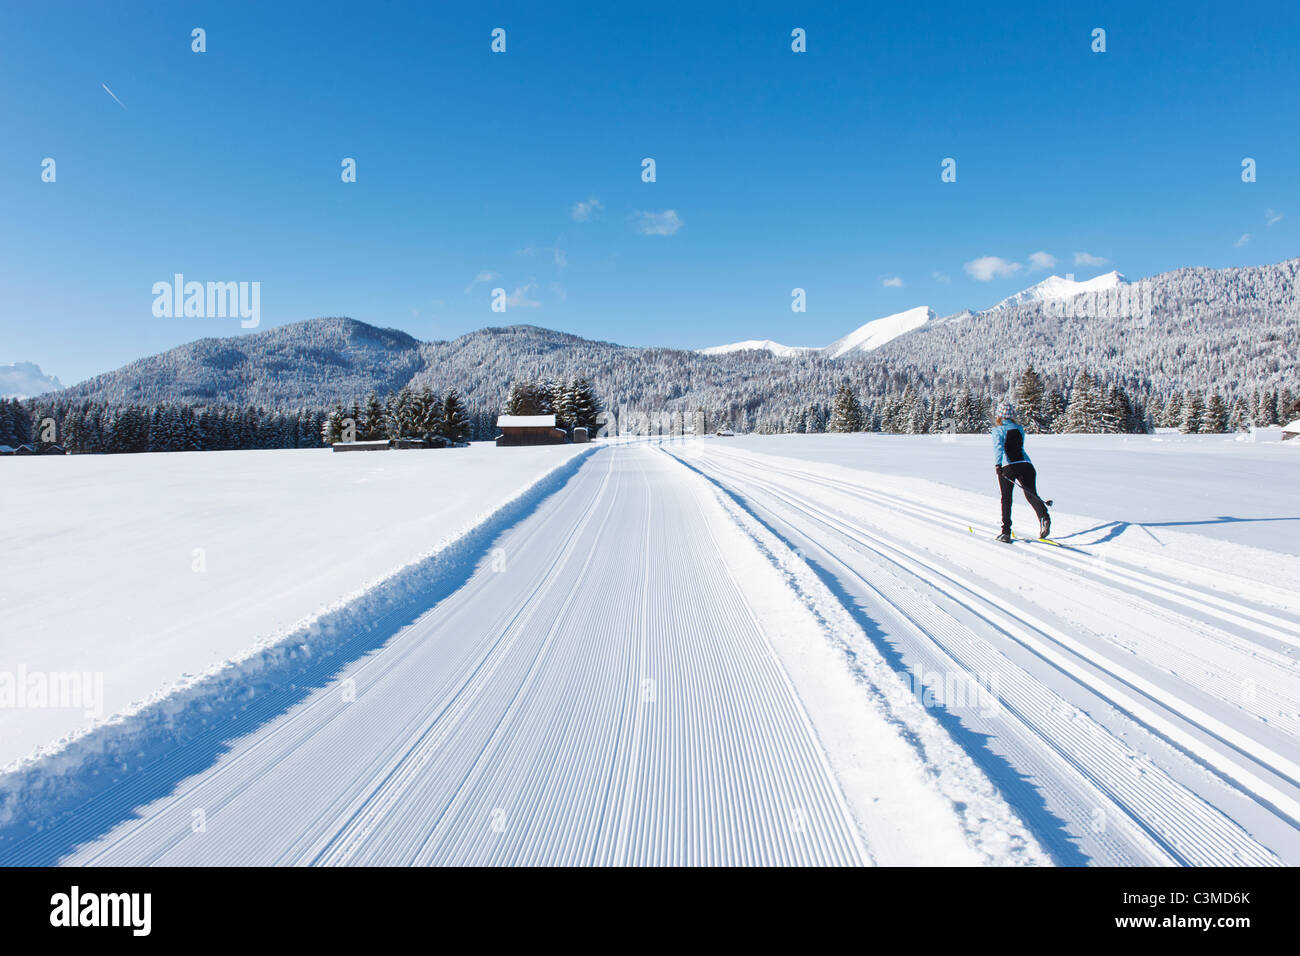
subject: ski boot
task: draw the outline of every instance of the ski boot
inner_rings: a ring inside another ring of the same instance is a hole
[[[1010,532],[1004,532],[997,536],[996,540],[1005,543],[1011,543],[1012,539]]]
[[[1050,514],[1045,514],[1040,520],[1040,539],[1047,539],[1050,535],[1051,523]]]

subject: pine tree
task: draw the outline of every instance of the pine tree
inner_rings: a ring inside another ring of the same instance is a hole
[[[600,417],[604,409],[589,378],[579,376],[573,380],[569,408],[574,427],[585,427],[590,435],[595,435],[600,423]]]
[[[413,437],[416,424],[415,419],[415,396],[413,390],[408,385],[403,387],[394,395],[390,394],[386,406],[386,436],[392,439]]]
[[[423,437],[439,434],[442,420],[442,399],[426,384],[416,393],[414,401],[415,409],[415,424],[413,434],[417,434]]]
[[[321,437],[324,444],[331,446],[343,440],[343,421],[346,415],[340,402],[328,415],[323,426]]]
[[[1227,409],[1220,394],[1216,391],[1212,394],[1206,407],[1201,421],[1199,431],[1203,433],[1219,434],[1227,431],[1228,421]]]
[[[1038,433],[1048,430],[1043,414],[1044,390],[1041,378],[1031,364],[1022,374],[1016,386],[1014,402],[1021,419],[1022,426],[1028,433]]]
[[[1181,394],[1173,391],[1164,407],[1160,422],[1161,427],[1170,428],[1180,428],[1182,423],[1183,403]]]
[[[1239,397],[1232,402],[1229,415],[1228,426],[1229,431],[1239,432],[1248,431],[1249,413],[1247,402],[1243,397]]]
[[[470,419],[456,390],[452,389],[447,394],[443,402],[442,410],[441,433],[444,437],[454,442],[461,442],[468,441],[470,436]]]
[[[837,392],[834,399],[829,423],[827,427],[828,432],[844,433],[860,431],[862,427],[862,411],[855,393],[851,386],[843,383]]]
[[[1060,388],[1053,388],[1043,401],[1042,419],[1043,423],[1043,430],[1047,432],[1058,433],[1065,428],[1066,405],[1065,398]]]
[[[360,413],[360,417],[357,424],[358,440],[369,441],[381,440],[387,436],[387,411],[375,392],[371,391],[367,397],[364,408]]]
[[[1093,380],[1086,370],[1080,370],[1072,387],[1065,418],[1065,432],[1075,434],[1089,433],[1098,430],[1100,426],[1101,403],[1097,395]]]
[[[1126,398],[1118,386],[1113,384],[1107,390],[1100,417],[1100,431],[1105,434],[1117,434],[1128,430],[1131,411]]]
[[[1203,401],[1200,394],[1188,391],[1185,396],[1182,405],[1182,414],[1179,426],[1181,433],[1190,434],[1198,433],[1201,428],[1204,410]]]

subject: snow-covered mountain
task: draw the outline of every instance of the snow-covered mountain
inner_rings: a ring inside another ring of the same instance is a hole
[[[923,306],[870,321],[825,347],[802,347],[788,346],[769,340],[749,340],[697,350],[704,355],[720,355],[751,350],[768,352],[777,357],[787,358],[818,353],[827,358],[838,358],[850,353],[864,353],[872,351],[897,337],[920,327],[935,318],[935,312]]]
[[[1125,277],[1115,270],[1087,280],[1079,281],[1052,275],[1031,287],[1005,299],[983,312],[992,312],[1012,308],[1033,302],[1067,299],[1084,293],[1108,291],[1128,283]]]
[[[724,345],[711,347],[699,350],[702,355],[719,355],[750,350],[765,351],[779,357],[790,357],[820,351],[815,347],[808,347],[788,346],[769,340],[748,340]]]
[[[37,364],[29,362],[19,362],[8,365],[0,365],[0,398],[26,398],[64,389],[57,376],[45,375]]]
[[[927,307],[921,306],[868,322],[823,349],[823,354],[829,358],[838,358],[850,353],[861,352],[871,352],[898,337],[919,328],[936,318],[935,312]]]
[[[766,351],[775,356],[786,358],[818,353],[827,358],[839,358],[848,354],[871,352],[891,341],[937,321],[949,322],[1015,308],[1033,303],[1068,299],[1076,295],[1111,291],[1129,283],[1117,270],[1087,280],[1080,281],[1053,275],[987,309],[977,311],[963,310],[940,321],[929,307],[921,306],[870,321],[824,348],[793,347],[767,340],[750,340],[698,350],[703,355],[718,355],[749,350]]]
[[[1092,281],[1056,288],[1086,292],[1075,300],[1036,297],[1016,306],[934,318],[927,308],[915,309],[869,323],[824,349],[778,354],[781,343],[757,341],[765,350],[728,349],[714,355],[668,348],[623,346],[530,326],[483,329],[448,341],[422,342],[405,333],[343,318],[320,318],[227,338],[198,340],[89,379],[57,394],[58,402],[89,401],[114,405],[176,402],[226,404],[284,410],[326,408],[363,399],[372,390],[382,397],[404,386],[459,390],[470,408],[490,420],[514,378],[562,380],[585,374],[610,406],[672,411],[704,408],[733,421],[777,429],[792,405],[826,401],[847,377],[865,396],[896,392],[905,379],[925,388],[935,380],[997,389],[1030,363],[1044,375],[1068,383],[1081,367],[1119,381],[1142,381],[1163,401],[1171,390],[1222,390],[1226,399],[1260,388],[1296,390],[1294,366],[1282,343],[1300,342],[1300,262],[1300,258],[1270,265],[1224,269],[1188,268],[1125,283],[1111,277],[1109,289],[1096,289]]]

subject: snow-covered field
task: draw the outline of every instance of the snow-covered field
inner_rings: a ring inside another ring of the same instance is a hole
[[[1300,556],[1300,440],[1257,442],[1238,440],[1234,435],[1028,435],[1026,446],[1038,472],[1039,491],[1063,510],[1111,523],[1104,531],[1111,540],[1160,542],[1167,532],[1185,532]],[[997,486],[990,438],[984,435],[920,436],[815,434],[811,435],[743,436],[717,440],[745,449],[941,483],[995,499],[986,520],[997,525]],[[1021,499],[1018,512],[1030,516]]]
[[[61,747],[55,741],[88,721],[80,709],[0,706],[5,760],[50,748],[0,777],[0,862],[169,863],[866,863],[1259,864],[1300,862],[1300,567],[1294,543],[1300,449],[1211,438],[1030,437],[1060,544],[992,542],[998,515],[988,439],[821,435],[639,442],[611,446],[389,453],[260,452],[5,461],[1,673],[102,672],[105,715],[134,710]]]
[[[329,450],[245,451],[180,454],[8,458],[4,463],[0,509],[0,621],[0,673],[102,675],[102,698],[85,707],[0,707],[0,767],[193,677],[289,636],[308,620],[348,601],[405,566],[441,549],[574,455],[581,446],[511,449],[508,463],[491,443],[453,450],[332,454]],[[94,697],[94,679],[84,687]]]
[[[1232,494],[1236,487],[1226,448],[1205,442],[1150,444],[1142,459],[1153,482],[1127,485],[1126,496],[1088,498],[1093,515],[1054,509],[1054,535],[1063,548],[1027,539],[1008,545],[995,542],[996,499],[912,476],[919,473],[956,475],[952,461],[975,456],[980,472],[991,473],[986,440],[943,446],[928,438],[873,441],[856,435],[712,440],[663,446],[712,480],[758,522],[802,555],[791,575],[850,613],[862,636],[845,644],[851,662],[873,649],[921,694],[1016,808],[1057,863],[1242,864],[1300,860],[1300,558],[1178,531],[1137,529],[1122,522],[1176,514],[1187,527],[1220,527],[1197,501]],[[1052,461],[1073,460],[1078,489],[1102,480],[1128,444],[1122,439],[1090,438],[1060,456],[1033,437],[1027,447],[1042,467],[1047,495],[1058,493]],[[1275,447],[1242,450],[1255,456],[1252,489],[1274,507],[1256,506],[1254,516],[1277,520],[1300,465],[1300,453]],[[1221,465],[1207,474],[1191,474],[1207,460]],[[984,687],[997,704],[991,705],[971,687]],[[1016,508],[1022,519],[1033,517],[1022,500]]]

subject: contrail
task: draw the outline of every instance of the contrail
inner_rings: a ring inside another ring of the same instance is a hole
[[[101,83],[102,88],[107,92],[109,96],[113,98],[124,110],[127,109],[118,97],[103,83]]]

